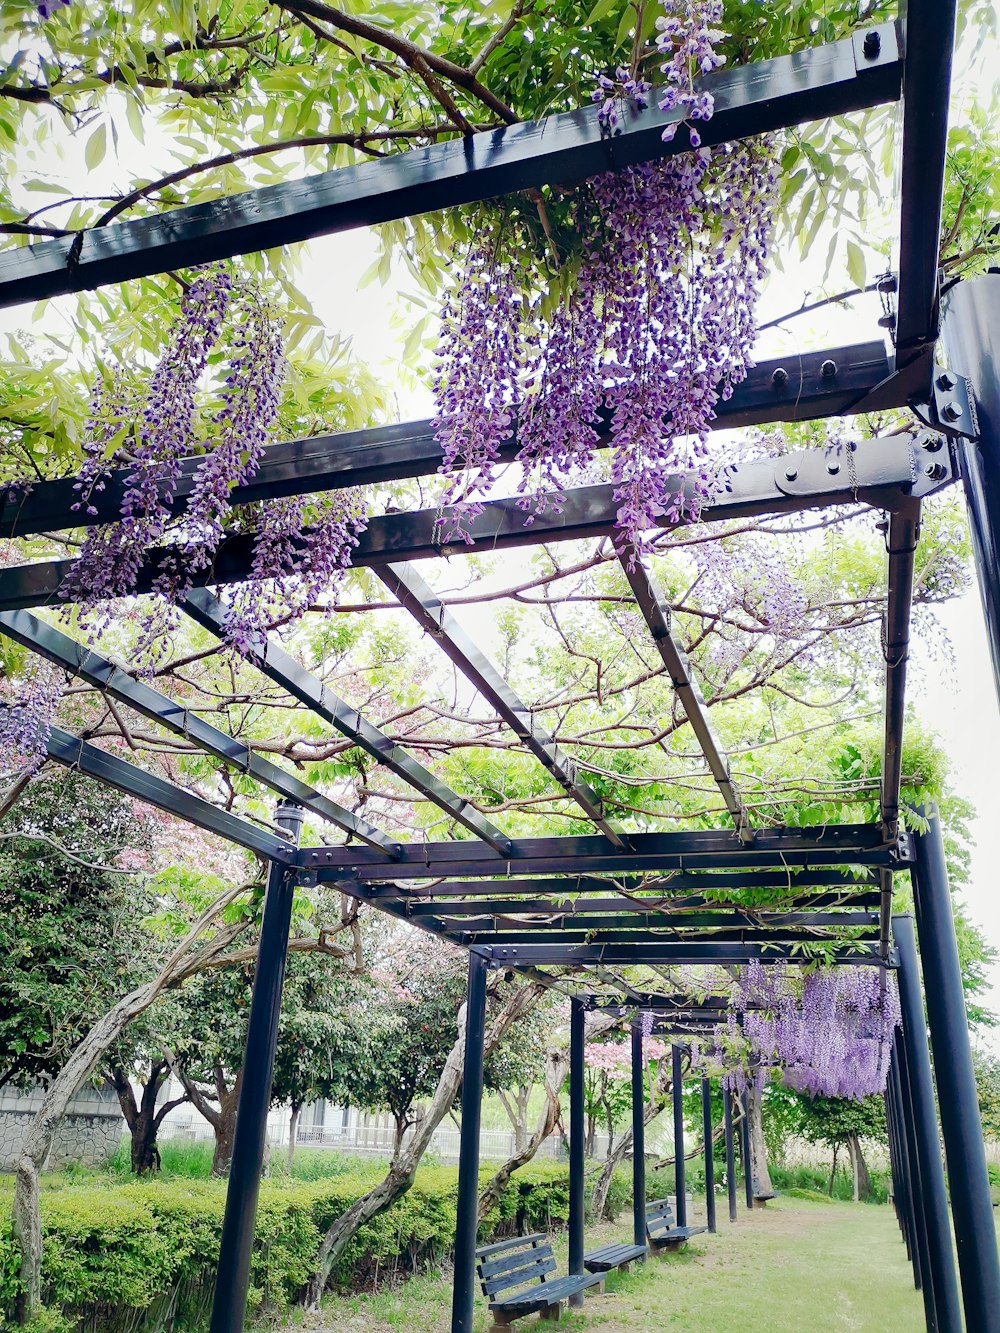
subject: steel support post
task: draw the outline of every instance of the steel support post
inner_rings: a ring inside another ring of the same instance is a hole
[[[963,443],[959,452],[979,586],[990,647],[996,689],[1000,696],[1000,273],[990,273],[954,284],[942,299],[942,335],[950,371],[967,379],[972,389],[979,434],[978,441]],[[937,387],[946,393],[955,382],[939,378]]]
[[[914,1109],[912,1084],[909,1075],[904,1044],[899,1042],[899,1073],[901,1116],[906,1129],[912,1204],[911,1210],[915,1288],[921,1291],[924,1304],[926,1326],[930,1333],[943,1329],[940,1298],[935,1291],[931,1256],[928,1205],[922,1182],[919,1154],[913,1126],[917,1123]],[[950,1280],[954,1283],[952,1262],[952,1272]]]
[[[285,865],[272,861],[268,877],[255,970],[244,1060],[211,1321],[211,1333],[239,1333],[244,1327],[256,1211],[265,1143],[288,942],[296,877]],[[282,802],[277,807],[275,822],[297,844],[303,821],[303,811],[299,806]]]
[[[914,1286],[921,1291],[926,1284],[932,1291],[929,1268],[927,1234],[922,1193],[920,1189],[919,1164],[912,1132],[912,1114],[908,1078],[905,1072],[905,1057],[901,1037],[897,1033],[892,1068],[890,1075],[890,1089],[893,1095],[895,1123],[898,1129],[901,1165],[905,1183],[905,1196],[906,1241],[914,1272]],[[932,1320],[932,1314],[928,1311],[928,1325]],[[936,1313],[933,1320],[936,1325]]]
[[[924,1222],[927,1242],[927,1263],[921,1276],[930,1280],[939,1333],[959,1333],[962,1325],[948,1214],[944,1174],[940,1151],[929,1054],[912,916],[907,915],[893,916],[893,935],[899,955],[898,977],[902,1017],[904,1094],[908,1086],[912,1133],[918,1170],[918,1201]],[[986,1333],[997,1324],[970,1325],[979,1333]]]
[[[478,1174],[483,1074],[487,976],[488,967],[485,957],[473,951],[469,956],[466,1007],[463,1077],[461,1097],[461,1124],[451,1333],[473,1333],[476,1268],[476,1245],[478,1226]]]
[[[672,1062],[672,1095],[675,1168],[676,1221],[678,1226],[683,1227],[687,1225],[685,1164],[684,1149],[683,1082],[682,1064],[683,1048],[674,1043],[671,1048]]]
[[[570,1107],[569,1216],[568,1220],[569,1260],[569,1275],[583,1275],[584,1235],[585,1115],[584,1098],[584,1078],[585,1012],[582,1000],[575,998],[571,1000],[570,1037]],[[571,1305],[579,1306],[583,1304],[583,1292],[569,1299]]]
[[[895,1076],[895,1055],[888,1074],[887,1085],[884,1095],[893,1197],[893,1205],[902,1238],[904,1242],[908,1259],[912,1260],[909,1213],[908,1188],[901,1150],[901,1138],[893,1085]]]
[[[646,1199],[645,1176],[645,1095],[643,1037],[641,1025],[635,1022],[631,1029],[632,1126],[633,1138],[633,1221],[634,1241],[635,1245],[646,1245],[646,1226],[645,1211]]]
[[[732,1100],[731,1090],[723,1084],[723,1099],[727,1186],[730,1223],[736,1223],[738,1216],[734,1134]]]
[[[714,1168],[714,1148],[711,1101],[711,1083],[707,1077],[702,1077],[701,1084],[704,1141],[704,1161],[706,1208],[708,1230],[712,1234],[717,1232]]]
[[[937,813],[923,812],[930,817],[926,831],[914,837],[916,864],[913,874],[927,1014],[930,1032],[955,1236],[967,1327],[979,1333],[1000,1333],[1000,1265],[974,1069],[970,1045],[963,984],[941,826]]]
[[[749,1092],[748,1087],[744,1089],[743,1098],[743,1111],[740,1121],[740,1141],[744,1180],[746,1208],[752,1210],[754,1201],[754,1186],[750,1142],[749,1105]]]

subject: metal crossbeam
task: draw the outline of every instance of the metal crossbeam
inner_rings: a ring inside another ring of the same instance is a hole
[[[671,613],[653,579],[634,547],[627,545],[621,550],[621,563],[638,607],[645,621],[712,775],[734,822],[737,834],[742,842],[753,843],[754,837],[747,811],[732,779],[728,760],[712,728],[706,703],[694,678],[687,658],[671,632]]]
[[[467,801],[450,788],[383,732],[365,719],[358,710],[341,699],[302,667],[269,636],[260,633],[244,655],[267,677],[406,782],[424,799],[438,806],[488,845],[493,854],[508,852],[510,844],[506,836]],[[205,588],[192,590],[183,607],[188,615],[204,628],[221,638],[224,634],[226,609],[223,603]]]
[[[429,905],[423,904],[424,911],[406,911],[408,919],[435,914],[453,931],[480,933],[491,930],[504,937],[510,932],[544,928],[560,939],[569,931],[613,931],[644,929],[655,931],[681,932],[691,930],[742,931],[748,929],[776,930],[791,926],[831,929],[878,926],[879,912],[862,910],[826,911],[748,911],[683,913],[631,911],[597,913],[533,914],[535,919],[524,920],[508,914],[505,908],[498,906],[485,913],[481,910],[475,917],[465,916],[456,917],[452,908],[445,904],[434,904],[436,912],[427,911]]]
[[[574,873],[632,873],[646,869],[734,868],[787,867],[789,883],[796,866],[904,866],[912,854],[908,837],[887,845],[880,828],[870,824],[759,830],[754,847],[745,847],[731,830],[699,830],[671,833],[639,833],[630,835],[630,850],[624,853],[600,836],[522,838],[509,841],[501,859],[492,847],[473,841],[402,844],[403,857],[390,868],[393,880],[450,879],[456,876],[492,874],[562,875]],[[350,878],[360,882],[383,881],[386,874],[384,860],[368,848],[307,847],[299,850],[298,865],[327,882]]]
[[[0,308],[303,241],[313,237],[417,215],[550,183],[570,184],[606,170],[670,156],[691,148],[684,126],[669,145],[661,140],[665,124],[681,121],[683,110],[661,113],[654,95],[646,109],[627,112],[622,133],[611,140],[602,133],[595,106],[484,132],[293,181],[12,250],[0,256]],[[715,96],[715,115],[699,129],[707,146],[898,100],[904,67],[893,24],[879,25],[879,51],[866,55],[861,32],[845,40],[747,65],[728,67],[696,82]]]
[[[917,436],[895,435],[869,440],[853,451],[845,464],[825,449],[804,450],[776,458],[735,465],[726,474],[726,493],[700,511],[702,520],[710,522],[862,503],[892,512],[951,484],[957,476],[950,448],[935,431],[922,431]],[[437,556],[490,552],[552,542],[610,535],[615,529],[617,514],[613,485],[578,488],[567,493],[559,514],[526,515],[517,498],[486,501],[479,516],[471,520],[445,509],[443,526],[458,525],[470,538],[445,547],[440,543],[441,510],[373,517],[352,556],[353,566],[372,567]],[[0,610],[28,609],[56,601],[73,561],[63,560],[0,568]],[[238,584],[251,575],[255,537],[247,533],[222,542],[211,568],[193,572],[194,584]],[[134,588],[136,594],[151,592],[165,560],[174,575],[180,562],[177,550],[149,553]],[[693,496],[701,474],[677,477],[672,489]],[[664,530],[679,526],[678,521],[662,519],[658,523]]]
[[[832,906],[879,897],[865,891],[879,888],[879,873],[795,867],[780,871],[752,870],[676,872],[661,876],[614,875],[606,877],[585,872],[571,878],[557,876],[524,877],[516,860],[490,871],[484,868],[482,874],[504,872],[504,877],[438,881],[431,887],[373,883],[370,890],[376,898],[399,899],[412,903],[444,898],[468,898],[516,895],[511,901],[518,908],[529,894],[551,895],[538,900],[570,911],[599,902],[621,904],[629,900],[682,906],[702,906],[713,902],[698,891],[759,888],[795,893],[794,903],[801,893],[814,906]],[[814,888],[842,887],[843,893],[815,894]],[[618,891],[615,897],[596,899],[589,895]]]
[[[0,632],[157,723],[173,733],[185,737],[204,751],[218,758],[316,815],[393,859],[400,855],[400,846],[377,828],[263,757],[256,755],[245,743],[228,735],[155,688],[130,676],[124,669],[25,611],[0,613]]]
[[[312,494],[349,487],[382,485],[408,478],[429,475],[439,470],[443,455],[430,420],[370,428],[268,445],[253,480],[232,490],[229,501],[235,506],[295,495]],[[753,424],[814,419],[850,412],[864,396],[891,374],[883,342],[871,342],[814,353],[790,355],[757,364],[728,399],[719,399],[711,428],[726,429]],[[105,480],[104,491],[90,495],[86,504],[74,512],[79,497],[73,477],[41,482],[6,499],[0,492],[0,538],[23,537],[117,521],[120,516],[132,468],[115,469]],[[185,512],[203,454],[184,461],[169,509],[176,518]],[[501,459],[512,460],[521,446],[515,432],[499,450]],[[596,424],[600,447],[609,443],[609,412],[604,412]],[[905,394],[895,406],[905,405]]]
[[[908,509],[890,516],[887,533],[888,563],[888,590],[882,641],[886,667],[883,756],[881,786],[881,818],[887,836],[894,837],[898,824],[903,752],[903,735],[905,723],[905,689],[915,565],[915,556],[920,524],[920,502],[914,502]]]
[[[482,944],[477,946],[489,951],[494,964],[518,967],[551,965],[592,967],[596,964],[638,966],[669,963],[676,966],[757,961],[766,964],[803,960],[799,945],[779,942],[771,944],[714,942],[701,944],[689,942],[649,943],[641,946],[633,944],[561,944],[553,941],[548,943],[516,945]],[[824,951],[824,961],[857,965],[895,966],[894,954],[886,961],[880,957],[877,943],[860,942],[855,946],[838,946]]]
[[[378,575],[400,603],[417,621],[524,745],[543,765],[552,777],[615,847],[626,848],[628,840],[620,825],[608,818],[599,797],[581,776],[575,762],[561,750],[554,738],[538,723],[527,706],[413,567],[403,563],[381,566]]]
[[[467,918],[509,920],[524,916],[535,916],[560,923],[591,925],[614,923],[620,913],[622,922],[640,919],[670,922],[680,928],[690,925],[766,921],[776,913],[784,920],[821,918],[825,908],[835,907],[850,911],[862,911],[880,904],[880,894],[870,894],[843,902],[837,899],[826,903],[813,900],[803,907],[801,899],[793,905],[761,911],[754,909],[725,911],[715,910],[709,900],[701,899],[704,912],[671,903],[662,907],[619,897],[580,900],[570,904],[553,899],[506,899],[501,897],[487,900],[455,901],[435,898],[415,900],[395,895],[391,897],[376,893],[371,896],[375,903],[391,902],[404,906],[407,917],[418,918],[424,915],[442,915],[448,919]]]
[[[184,790],[57,727],[53,727],[47,744],[48,758],[132,796],[269,859],[289,864],[294,863],[296,850],[293,844]]]
[[[926,356],[929,383],[932,370],[931,348],[939,330],[938,273],[949,104],[957,9],[956,0],[909,0],[899,8],[905,53],[901,123],[897,318],[895,335],[898,360],[903,363],[915,356]]]

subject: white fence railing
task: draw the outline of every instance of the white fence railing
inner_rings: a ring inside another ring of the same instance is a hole
[[[396,1145],[393,1127],[361,1124],[345,1126],[312,1126],[299,1128],[295,1139],[298,1145],[375,1155],[390,1155]],[[479,1157],[487,1161],[504,1161],[515,1152],[515,1137],[512,1130],[481,1130]],[[438,1128],[432,1137],[428,1152],[443,1162],[458,1162],[460,1137],[458,1129]],[[537,1153],[538,1157],[560,1158],[563,1154],[562,1140],[557,1134],[543,1142]],[[598,1154],[606,1151],[606,1144],[598,1142]]]

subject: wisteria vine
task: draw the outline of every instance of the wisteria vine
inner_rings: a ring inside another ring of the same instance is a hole
[[[715,1031],[714,1051],[729,1086],[740,1087],[749,1077],[759,1079],[770,1069],[777,1070],[786,1086],[802,1093],[859,1100],[885,1090],[894,1031],[900,1022],[899,994],[894,977],[875,968],[858,966],[819,967],[803,975],[797,970],[751,962],[742,971],[732,994],[732,1008],[725,1024]]]
[[[602,173],[578,190],[572,217],[580,252],[575,273],[560,272],[554,304],[545,273],[524,267],[525,247],[515,218],[494,212],[478,226],[467,251],[459,282],[445,296],[435,378],[436,426],[447,483],[442,504],[456,506],[461,520],[476,516],[495,477],[504,446],[517,423],[523,507],[559,509],[565,479],[595,462],[600,414],[608,419],[618,523],[624,541],[635,547],[659,518],[696,517],[717,479],[708,456],[708,436],[715,405],[745,377],[755,333],[754,309],[765,269],[777,170],[769,145],[760,142],[704,148],[693,122],[712,116],[712,98],[694,91],[694,75],[718,67],[720,0],[692,0],[662,25],[658,45],[669,57],[661,109],[684,111],[693,150],[655,163]],[[615,80],[603,75],[596,93],[601,124],[610,135],[620,127],[623,103],[645,104],[650,87],[619,68]],[[695,484],[680,492],[675,475],[693,470]],[[680,122],[671,122],[663,136],[670,140]]]
[[[96,513],[93,500],[115,468],[128,468],[120,521],[92,529],[60,595],[80,607],[93,639],[108,617],[116,599],[132,594],[151,550],[158,548],[152,600],[141,615],[138,655],[148,671],[166,655],[178,607],[198,575],[211,568],[222,540],[232,530],[241,528],[255,533],[251,578],[229,602],[225,631],[228,645],[245,654],[271,624],[295,618],[332,586],[344,570],[368,518],[360,492],[353,490],[316,500],[275,500],[242,512],[231,509],[231,493],[255,476],[278,418],[286,369],[279,312],[255,287],[236,288],[224,265],[200,270],[184,294],[179,317],[144,392],[120,374],[96,382],[87,429],[86,458],[78,480],[76,508]],[[228,369],[207,424],[208,441],[198,443],[199,397],[211,355],[221,341],[227,323],[235,329],[228,348]],[[174,517],[182,466],[200,447],[204,449],[179,519]]]
[[[63,688],[63,676],[56,668],[40,658],[34,657],[24,675],[0,677],[0,779],[5,780],[34,773],[45,759],[49,739]]]

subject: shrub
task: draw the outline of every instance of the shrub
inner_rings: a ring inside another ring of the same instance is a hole
[[[211,1301],[211,1285],[225,1205],[226,1182],[178,1176],[121,1182],[108,1174],[76,1182],[50,1177],[42,1192],[44,1243],[43,1284],[52,1319],[60,1312],[107,1331],[203,1327]],[[262,1181],[251,1268],[250,1310],[255,1313],[291,1302],[309,1277],[323,1230],[382,1177],[383,1164],[358,1162],[336,1173],[309,1180],[282,1178]],[[385,1213],[366,1224],[347,1247],[332,1278],[337,1285],[352,1286],[418,1268],[447,1254],[453,1246],[457,1191],[455,1168],[420,1167],[413,1188]],[[513,1177],[481,1229],[481,1239],[562,1225],[568,1215],[568,1177],[565,1165],[532,1162]],[[11,1311],[18,1289],[18,1265],[9,1225],[11,1192],[0,1190],[0,1310]],[[482,1169],[481,1185],[489,1179],[493,1168]]]

